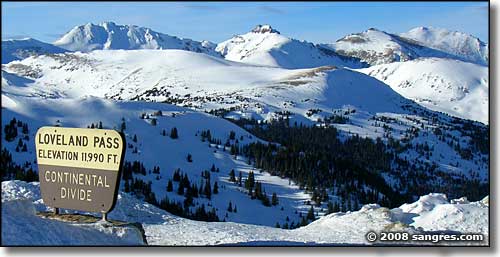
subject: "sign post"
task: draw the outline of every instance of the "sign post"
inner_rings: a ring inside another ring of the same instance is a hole
[[[58,208],[64,208],[85,211],[102,213],[104,221],[107,215],[115,206],[125,149],[125,141],[122,134],[114,130],[49,127],[42,127],[37,132],[35,140],[37,161],[39,169],[39,178],[42,197],[45,204],[56,209],[54,214],[58,214]]]

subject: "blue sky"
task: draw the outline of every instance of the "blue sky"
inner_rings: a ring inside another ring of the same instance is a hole
[[[283,34],[287,36],[316,43],[325,43],[332,42],[350,33],[360,32],[372,27],[393,33],[401,33],[418,26],[431,26],[466,32],[478,37],[483,41],[488,42],[488,2],[482,2],[323,2],[193,2],[90,2],[2,2],[2,39],[24,37],[28,36],[47,42],[52,42],[75,26],[92,22],[113,21],[119,24],[136,25],[148,27],[158,32],[199,40],[209,40],[215,42],[226,40],[236,34],[246,33],[257,24],[269,23]]]

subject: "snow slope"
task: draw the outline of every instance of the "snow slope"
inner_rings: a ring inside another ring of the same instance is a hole
[[[207,41],[199,42],[189,39],[184,39],[156,32],[148,28],[140,27],[132,25],[118,25],[113,22],[103,22],[99,24],[90,23],[83,25],[77,26],[68,32],[59,39],[54,42],[55,45],[68,50],[86,52],[98,49],[167,49],[181,49],[218,56],[214,49],[214,44]]]
[[[357,70],[376,78],[391,86],[397,92],[403,96],[413,100],[430,109],[447,113],[454,116],[478,121],[488,124],[489,87],[488,72],[488,68],[483,66],[451,59],[429,58],[424,58],[405,62],[400,62],[373,66],[369,68]]]
[[[488,45],[481,41],[477,38],[461,32],[456,32],[438,28],[417,27],[407,32],[398,35],[389,33],[373,28],[367,30],[360,33],[356,33],[350,34],[338,40],[334,43],[321,45],[333,50],[339,54],[346,56],[355,57],[360,59],[371,65],[384,64],[412,60],[423,57],[427,57],[450,58],[486,66],[488,65]]]
[[[22,164],[29,162],[36,171],[33,137],[39,127],[49,125],[59,125],[69,127],[84,127],[103,121],[103,128],[118,129],[123,118],[126,123],[126,139],[128,143],[128,149],[125,157],[126,161],[141,161],[149,171],[155,166],[162,167],[159,174],[134,174],[134,177],[151,182],[153,191],[159,201],[166,196],[173,200],[183,201],[184,197],[177,195],[177,183],[172,192],[166,192],[166,185],[176,168],[187,174],[192,182],[201,181],[201,171],[210,170],[212,164],[219,168],[221,172],[211,172],[212,183],[216,181],[219,185],[219,194],[215,195],[209,200],[203,197],[196,199],[194,208],[203,204],[215,207],[220,218],[233,222],[273,226],[277,223],[299,222],[311,206],[305,204],[311,197],[288,179],[273,176],[254,168],[242,157],[235,158],[229,154],[229,148],[204,142],[200,138],[200,131],[210,129],[212,136],[225,142],[230,132],[234,131],[241,145],[259,140],[236,125],[220,118],[188,109],[162,103],[115,101],[92,97],[51,99],[28,96],[21,96],[4,92],[2,96],[2,124],[8,124],[13,117],[30,125],[26,140],[28,152],[15,152],[19,139],[8,142],[2,137],[2,146],[11,152],[16,163]],[[426,134],[411,140],[415,143],[433,142],[433,155],[427,160],[439,166],[441,171],[458,176],[484,181],[488,178],[487,167],[480,159],[485,157],[475,152],[471,160],[464,160],[445,143],[437,140],[433,134]],[[394,131],[394,137],[401,138],[403,132],[416,125],[415,120],[421,118],[413,115],[382,112],[371,114],[358,107],[356,113],[349,115],[351,121],[347,124],[336,125],[345,136],[356,134],[373,138],[381,137],[385,131],[373,125],[373,119],[379,117],[389,117],[396,120],[395,124],[387,123],[387,127]],[[232,168],[237,175],[240,171],[245,178],[250,171],[254,171],[256,180],[260,182],[268,194],[276,193],[280,202],[279,206],[266,207],[257,200],[250,199],[246,190],[228,181],[229,173]],[[334,83],[339,83],[338,88],[354,86],[350,82],[350,71],[339,71],[338,79]],[[406,159],[414,163],[421,158],[413,149],[402,153]],[[400,177],[407,177],[402,169],[398,174],[387,174],[388,180],[397,185]],[[179,130],[179,140],[162,135],[163,130],[170,132],[174,126]],[[393,109],[391,104],[376,106],[372,106],[366,97],[363,108]],[[427,182],[442,184],[442,177],[433,175]],[[239,208],[237,213],[226,211],[230,201]],[[333,96],[325,98],[332,101],[344,101],[345,95]],[[424,131],[432,131],[436,125],[430,125],[420,128]],[[325,202],[323,206],[317,209],[319,215],[324,214]],[[192,154],[193,162],[186,162],[187,154]],[[150,119],[140,119],[143,113],[150,115]],[[329,114],[325,113],[315,114],[311,119]],[[163,111],[161,116],[153,114],[159,110]],[[332,191],[331,199],[339,199]],[[461,166],[452,166],[448,163],[459,163]],[[457,131],[448,130],[455,135],[460,135]],[[156,118],[156,125],[152,125],[152,118]],[[468,137],[462,137],[465,145]],[[362,74],[367,80],[372,78]],[[138,138],[137,142],[133,141],[134,136]],[[342,113],[348,111],[341,108]],[[478,171],[471,174],[471,170]],[[422,120],[427,124],[428,120]]]
[[[8,63],[15,60],[20,60],[28,57],[32,55],[50,54],[67,52],[67,50],[61,48],[47,43],[42,42],[32,38],[27,38],[23,39],[14,39],[2,40],[2,64]]]
[[[151,245],[312,245],[316,244],[339,245],[359,245],[368,244],[364,235],[369,231],[404,231],[412,233],[424,233],[428,231],[440,231],[450,233],[485,233],[486,239],[480,244],[487,244],[488,222],[487,223],[488,206],[482,202],[466,203],[450,203],[446,200],[438,202],[433,198],[437,197],[447,199],[445,195],[431,194],[423,197],[409,206],[420,205],[432,206],[431,210],[425,213],[408,210],[407,205],[391,210],[374,204],[366,205],[359,211],[343,213],[334,213],[319,219],[307,226],[292,230],[288,230],[227,222],[203,222],[188,220],[177,217],[139,200],[125,193],[120,193],[115,209],[108,215],[110,219],[131,222],[139,222],[143,226],[147,243]],[[19,181],[3,181],[2,186],[2,244],[41,244],[45,245],[78,244],[85,242],[89,244],[138,244],[142,241],[133,234],[120,231],[103,230],[100,224],[83,226],[77,223],[65,223],[42,219],[35,216],[35,211],[48,211],[40,198],[39,184]],[[420,218],[425,218],[428,225],[423,230],[414,228]],[[457,213],[456,209],[460,210],[467,209],[469,212]],[[416,222],[403,218],[411,215]],[[439,213],[440,217],[436,215],[428,215],[429,212]],[[62,209],[62,213],[71,212]],[[448,217],[447,223],[442,217]],[[423,244],[434,244],[429,242]]]
[[[142,162],[149,171],[155,166],[161,167],[160,173],[134,174],[134,178],[139,178],[147,182],[151,181],[153,190],[159,202],[167,195],[170,200],[183,201],[185,197],[177,194],[178,183],[174,181],[174,191],[166,192],[166,186],[176,169],[189,176],[190,181],[197,184],[201,181],[201,172],[215,165],[221,171],[211,173],[211,183],[217,182],[219,186],[219,193],[213,195],[210,200],[203,197],[195,198],[193,209],[202,205],[215,207],[219,218],[241,223],[275,226],[276,222],[284,224],[286,219],[296,223],[300,221],[300,215],[307,213],[309,206],[304,203],[311,197],[289,180],[268,174],[252,167],[241,157],[235,158],[229,154],[229,148],[200,141],[200,131],[209,129],[213,138],[221,139],[223,143],[228,138],[230,131],[234,131],[241,145],[259,140],[241,128],[223,119],[203,113],[162,103],[118,102],[91,97],[80,99],[46,99],[2,94],[2,124],[6,124],[14,117],[29,124],[28,152],[15,152],[18,140],[9,143],[2,138],[2,147],[6,147],[11,152],[16,163],[33,162],[35,158],[34,143],[34,135],[39,127],[57,124],[68,127],[86,127],[92,123],[96,124],[102,120],[104,128],[119,129],[122,117],[126,122],[126,140],[128,147],[125,160],[131,162],[137,160]],[[264,206],[260,201],[250,199],[247,190],[229,181],[229,173],[234,168],[237,177],[240,171],[245,179],[250,171],[255,172],[255,179],[260,182],[268,194],[276,193],[279,198],[280,205],[269,207]],[[164,129],[169,133],[174,126],[178,129],[179,138],[175,140],[161,134]],[[157,119],[157,125],[151,125],[151,119],[140,119],[143,112]],[[226,212],[230,201],[237,206],[237,212]],[[192,154],[193,162],[186,162],[187,154]],[[153,116],[159,109],[163,112],[163,116]],[[133,141],[134,135],[138,138],[137,142]],[[135,147],[138,151],[134,152]]]
[[[475,37],[462,32],[446,30],[448,29],[429,27],[416,27],[404,33],[401,33],[400,36],[417,41],[421,44],[430,48],[442,51],[454,56],[457,59],[482,65],[488,66],[489,60],[488,44],[485,43]]]
[[[346,36],[338,40],[332,44],[324,44],[323,46],[331,49],[342,55],[358,58],[367,63],[373,65],[412,60],[421,57],[449,57],[449,54],[448,54],[436,49],[432,49],[421,45],[418,41],[408,39],[373,28],[367,30],[360,33],[354,33]]]
[[[377,80],[358,72],[327,66],[311,69],[290,70],[281,68],[249,65],[224,60],[203,54],[177,50],[115,50],[111,51],[93,51],[89,53],[73,53],[61,55],[40,56],[9,64],[3,67],[6,72],[27,77],[35,81],[28,87],[24,87],[25,95],[37,95],[47,97],[79,97],[87,95],[117,99],[145,99],[159,101],[165,101],[172,97],[183,98],[200,108],[212,107],[216,104],[227,107],[243,101],[248,104],[258,102],[271,106],[282,105],[283,101],[296,102],[295,112],[303,114],[309,109],[321,104],[329,108],[340,108],[345,105],[357,106],[374,112],[381,111],[402,111],[400,105],[410,103],[394,92],[386,85]],[[19,87],[6,87],[2,89],[6,92],[19,93]]]
[[[361,67],[362,64],[356,60],[351,58],[347,58],[337,55],[335,52],[326,50],[306,41],[301,41],[283,36],[280,32],[268,25],[258,25],[248,33],[240,35],[236,35],[230,39],[218,44],[216,50],[228,60],[252,64],[286,68],[290,69],[305,68],[309,68],[328,65],[355,67]]]

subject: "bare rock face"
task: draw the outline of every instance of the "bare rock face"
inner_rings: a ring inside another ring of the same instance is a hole
[[[275,33],[280,34],[280,32],[275,29],[271,27],[272,26],[268,24],[260,25],[260,24],[255,27],[255,28],[251,30],[251,32],[256,33]]]

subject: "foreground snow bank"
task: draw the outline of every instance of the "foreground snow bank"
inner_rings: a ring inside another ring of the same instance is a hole
[[[131,227],[123,227],[107,226],[101,223],[84,224],[78,223],[70,223],[54,220],[44,219],[36,215],[35,201],[39,200],[40,196],[38,183],[28,183],[20,181],[9,181],[7,182],[2,182],[2,245],[138,245],[142,244],[142,237],[140,231]]]
[[[427,231],[455,231],[463,233],[480,233],[488,236],[489,230],[488,224],[489,220],[488,212],[489,202],[489,197],[485,197],[482,201],[474,202],[469,202],[465,197],[448,202],[446,195],[442,194],[431,194],[423,196],[417,201],[411,204],[405,204],[395,211],[401,210],[402,212],[415,214],[415,216],[410,224],[415,227],[419,227]]]
[[[448,201],[444,194],[430,194],[422,197],[417,201],[391,210],[375,204],[366,205],[358,211],[343,213],[334,213],[323,217],[304,227],[292,230],[288,230],[230,222],[200,222],[177,217],[140,200],[126,193],[120,192],[116,208],[109,214],[110,219],[141,223],[147,243],[153,245],[312,245],[316,244],[339,245],[354,245],[369,244],[365,239],[365,234],[370,231],[405,231],[411,233],[441,232],[458,233],[488,233],[488,215],[489,201],[488,197],[478,202],[469,202],[465,199]],[[47,207],[43,205],[39,191],[39,184],[19,181],[4,181],[2,185],[2,244],[11,245],[32,245],[125,244],[141,244],[143,238],[139,233],[121,228],[104,226],[100,224],[79,224],[43,219],[35,215],[36,211],[46,211]],[[61,210],[64,214],[71,211]]]

